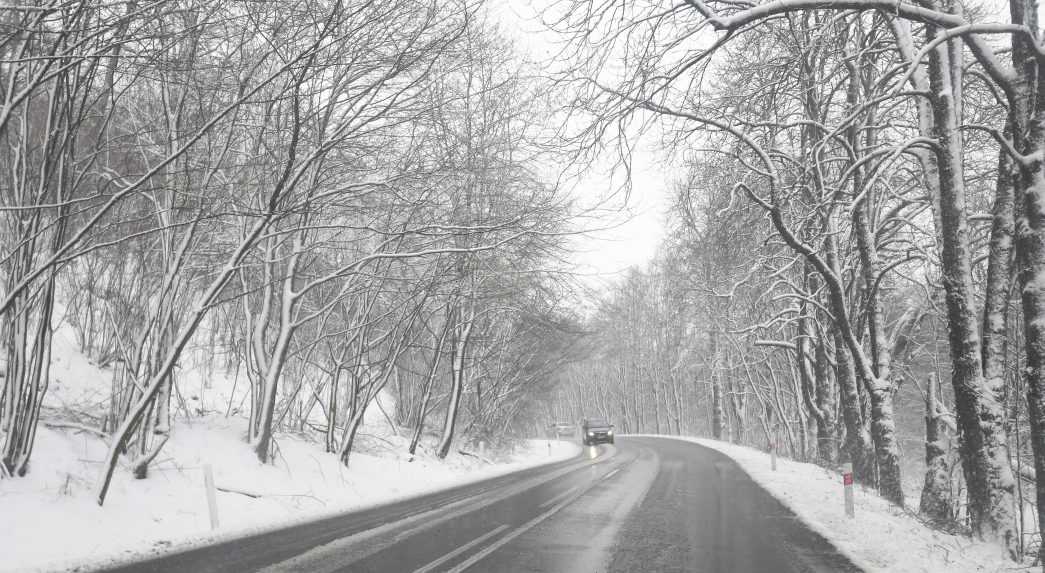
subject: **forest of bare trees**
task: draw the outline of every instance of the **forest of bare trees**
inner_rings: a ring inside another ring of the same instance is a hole
[[[578,142],[645,133],[660,140],[686,174],[676,180],[667,233],[655,261],[615,286],[592,316],[591,358],[570,366],[548,407],[552,416],[569,417],[594,409],[628,431],[704,435],[769,449],[832,467],[851,461],[856,478],[900,506],[913,492],[923,518],[1002,543],[1014,558],[1043,550],[1038,526],[1045,518],[1045,434],[1045,282],[1045,87],[1045,62],[1036,1],[1010,0],[1004,9],[954,1],[831,0],[634,2],[594,1],[561,2],[543,13],[548,26],[567,37],[571,61],[562,79],[577,90],[573,105],[586,113],[570,135]]]
[[[547,98],[506,41],[486,22],[477,2],[310,0],[283,2],[177,0],[101,3],[58,0],[0,9],[0,277],[0,362],[0,478],[17,478],[33,471],[34,436],[42,420],[65,416],[107,438],[110,450],[98,477],[97,502],[102,503],[121,467],[143,480],[170,437],[173,416],[198,416],[179,393],[178,372],[189,353],[206,368],[235,371],[249,387],[247,401],[226,408],[249,418],[244,444],[264,463],[274,456],[273,432],[280,430],[314,431],[346,465],[366,409],[382,390],[394,396],[396,423],[414,430],[411,454],[423,434],[437,434],[440,458],[462,439],[510,435],[523,408],[526,388],[543,380],[570,343],[560,334],[570,315],[549,273],[570,226],[568,198],[537,169],[546,149],[537,142]],[[45,407],[54,329],[60,321],[72,325],[81,351],[112,374],[111,390],[94,409],[72,413]]]
[[[1000,544],[1015,560],[1030,555],[1044,563],[1045,474],[1045,54],[1036,1],[1008,0],[1004,8],[954,0],[548,0],[539,10],[547,32],[558,39],[553,63],[530,63],[493,23],[482,0],[133,0],[122,2],[48,0],[0,6],[0,480],[33,473],[37,428],[56,419],[104,437],[109,449],[97,472],[97,504],[104,504],[114,479],[148,479],[178,419],[209,415],[188,405],[178,389],[183,365],[235,373],[245,397],[218,414],[246,418],[243,446],[264,465],[278,457],[277,433],[305,432],[349,468],[367,410],[383,394],[394,397],[394,425],[407,429],[410,455],[427,439],[440,459],[471,443],[544,432],[550,423],[597,415],[613,420],[621,433],[699,435],[749,445],[832,468],[851,462],[856,480],[898,506],[917,506],[923,520]],[[579,286],[566,265],[583,210],[564,180],[611,155],[630,174],[633,144],[644,137],[663,149],[664,179],[673,190],[664,238],[653,261],[616,279],[591,310],[579,310]],[[46,403],[57,324],[71,326],[79,351],[112,375],[101,401],[73,413]]]

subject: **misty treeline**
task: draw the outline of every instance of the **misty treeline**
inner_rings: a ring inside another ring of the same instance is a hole
[[[368,404],[383,390],[395,398],[394,422],[411,434],[411,454],[425,435],[437,455],[445,456],[460,439],[496,440],[515,431],[528,387],[544,379],[569,343],[558,326],[569,318],[553,274],[569,226],[570,206],[565,195],[542,175],[538,164],[551,148],[538,143],[547,95],[474,3],[407,0],[296,0],[292,1],[146,0],[110,3],[58,0],[0,7],[0,361],[0,478],[16,478],[32,470],[33,441],[43,416],[66,416],[105,435],[110,447],[97,487],[100,504],[119,466],[143,479],[170,437],[173,417],[207,415],[178,391],[182,367],[226,371],[248,394],[219,413],[249,417],[246,441],[263,463],[279,453],[272,434],[279,430],[309,432],[347,464]],[[112,374],[111,386],[92,410],[69,412],[45,410],[54,329],[61,320],[72,326],[84,354]]]
[[[571,133],[578,141],[658,133],[686,174],[677,182],[668,235],[650,268],[634,272],[608,295],[591,320],[601,334],[590,359],[567,370],[551,415],[568,416],[595,409],[626,431],[696,433],[782,451],[832,467],[852,462],[856,479],[903,505],[905,483],[921,489],[920,511],[929,520],[968,527],[976,536],[999,540],[1015,557],[1042,548],[1039,532],[1045,513],[1045,435],[1045,54],[1034,1],[1012,0],[1001,6],[946,0],[645,1],[587,0],[558,3],[543,15],[550,26],[572,38],[571,80],[588,119]]]

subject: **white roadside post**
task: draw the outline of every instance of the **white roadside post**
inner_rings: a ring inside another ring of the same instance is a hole
[[[777,429],[774,424],[771,434],[772,435],[771,440],[770,446],[771,460],[771,468],[773,472],[777,471],[778,467],[777,440]]]
[[[766,405],[766,414],[770,430],[769,431],[769,446],[771,458],[771,470],[775,472],[778,468],[777,452],[778,434],[778,425],[774,418],[774,411],[771,405]]]
[[[211,464],[205,464],[203,468],[204,472],[204,479],[210,522],[211,530],[215,530],[219,528],[218,511],[216,500],[216,492]]]
[[[845,463],[842,467],[842,473],[844,489],[844,500],[846,515],[851,518],[855,516],[854,496],[853,487],[853,468],[852,463]]]

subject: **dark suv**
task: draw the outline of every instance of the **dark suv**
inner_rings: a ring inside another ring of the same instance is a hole
[[[601,443],[605,443],[614,444],[614,438],[613,425],[604,420],[592,418],[594,419],[584,419],[581,425],[582,435],[582,441],[584,445],[589,446]]]

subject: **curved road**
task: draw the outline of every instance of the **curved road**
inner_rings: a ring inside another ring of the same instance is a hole
[[[586,449],[579,458],[388,505],[109,569],[113,571],[165,572],[169,571],[448,572],[765,572],[860,571],[750,479],[726,456],[695,444],[661,438],[618,438],[617,445]]]

